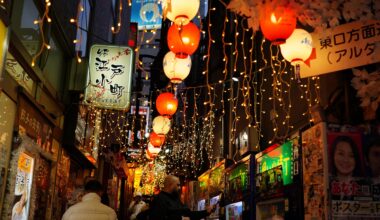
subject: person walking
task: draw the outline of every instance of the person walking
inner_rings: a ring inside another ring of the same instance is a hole
[[[70,207],[63,215],[62,220],[81,220],[85,219],[98,220],[117,220],[117,215],[113,209],[101,203],[101,195],[103,191],[102,185],[99,181],[95,180],[91,180],[86,183],[84,188],[85,192],[84,196],[82,197],[82,201]]]
[[[135,195],[135,196],[128,209],[129,213],[131,213],[130,218],[130,220],[136,220],[136,217],[142,210],[146,205],[146,204],[142,199],[142,194],[139,192],[138,191]]]
[[[200,219],[205,218],[211,214],[215,210],[215,206],[207,206],[206,210],[198,211],[192,211],[180,201],[180,181],[178,177],[171,175],[167,175],[164,181],[164,187],[160,193],[153,199],[151,206],[149,210],[149,220],[180,220],[184,217],[190,217],[190,219]]]

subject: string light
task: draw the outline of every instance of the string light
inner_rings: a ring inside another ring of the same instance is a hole
[[[48,14],[49,14],[49,12],[51,4],[50,0],[45,0],[45,10],[43,15],[40,19],[34,20],[33,24],[38,24],[40,33],[41,33],[41,40],[42,40],[40,49],[39,50],[32,58],[31,65],[33,68],[35,65],[36,59],[41,55],[45,48],[50,50],[50,46],[46,41],[43,27],[45,19],[49,24],[52,21]]]
[[[119,2],[119,8],[118,8],[119,10],[117,14],[116,12],[117,16],[117,20],[116,29],[113,25],[111,28],[112,33],[114,34],[118,34],[120,32],[122,23],[122,17],[123,5],[123,1],[121,0]],[[131,6],[131,4],[130,0],[129,1],[129,6]]]

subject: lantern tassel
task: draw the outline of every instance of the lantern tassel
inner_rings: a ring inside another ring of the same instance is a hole
[[[300,65],[298,64],[296,64],[295,69],[295,78],[296,78],[298,83],[301,83],[300,76]]]

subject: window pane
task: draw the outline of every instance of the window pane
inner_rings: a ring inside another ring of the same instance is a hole
[[[49,42],[50,48],[51,46],[50,50],[46,51],[47,55],[47,58],[45,66],[43,68],[44,75],[48,80],[54,88],[55,90],[61,94],[62,94],[63,90],[64,82],[64,76],[66,71],[66,67],[65,65],[66,61],[65,59],[65,55],[60,46],[59,46],[55,36],[53,34]]]
[[[38,19],[39,15],[38,11],[35,5],[33,0],[14,0],[13,7],[11,22],[11,26],[14,31],[19,38],[29,54],[32,56],[38,52],[40,45],[40,37],[39,26],[36,24],[34,24],[34,20]]]

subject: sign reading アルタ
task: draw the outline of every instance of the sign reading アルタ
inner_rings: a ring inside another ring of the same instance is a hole
[[[380,21],[370,20],[368,21],[359,21],[342,25],[328,29],[320,34],[312,33],[313,45],[316,51],[316,57],[311,59],[309,63],[301,64],[300,69],[301,78],[315,76],[332,72],[370,64],[380,62]]]
[[[130,99],[134,51],[129,47],[125,47],[105,45],[93,45],[91,48],[89,62],[89,74],[87,80],[87,87],[85,93],[85,99],[86,103],[91,104],[97,107],[103,108],[123,110],[130,108]]]

